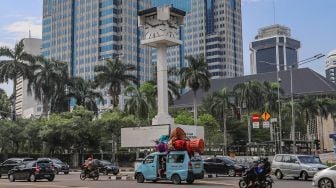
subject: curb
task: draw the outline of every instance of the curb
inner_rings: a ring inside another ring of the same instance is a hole
[[[130,180],[134,180],[134,177],[130,176],[125,175],[127,176],[122,176],[118,175],[116,176],[109,176],[108,179],[111,180],[124,180],[122,181]]]

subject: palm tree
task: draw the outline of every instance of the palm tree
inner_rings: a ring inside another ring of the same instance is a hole
[[[319,114],[318,105],[316,99],[316,97],[312,96],[306,96],[299,102],[300,108],[301,113],[305,120],[305,124],[307,125],[307,134],[308,140],[312,139],[309,137],[311,136],[310,134],[309,123]]]
[[[179,72],[180,78],[180,84],[182,88],[186,88],[187,87],[191,88],[193,95],[194,120],[196,126],[197,124],[197,103],[196,99],[197,95],[197,92],[200,88],[206,91],[211,87],[210,78],[211,78],[211,74],[208,70],[207,65],[203,56],[199,56],[195,57],[191,56],[187,56],[186,58],[188,61],[188,66],[186,67],[182,67]]]
[[[327,98],[319,98],[321,99],[317,99],[318,113],[318,114],[320,117],[321,126],[320,127],[321,138],[322,152],[324,149],[324,134],[323,123],[323,119],[327,119],[331,113],[331,106],[332,102],[331,99]]]
[[[278,96],[278,88],[279,88],[279,95],[282,95],[283,93],[282,87],[281,89],[279,85],[279,84],[275,82],[269,82],[265,81],[262,86],[262,90],[264,101],[264,110],[273,113],[277,113],[278,107],[278,102],[277,104]]]
[[[223,155],[227,155],[227,150],[226,152],[227,146],[227,137],[226,118],[228,111],[233,105],[230,101],[230,99],[229,101],[230,95],[226,88],[224,88],[218,92],[216,92],[213,94],[214,100],[211,106],[211,111],[219,115],[220,113],[222,116],[224,129],[223,129],[225,137],[224,136]]]
[[[180,88],[179,84],[171,80],[168,80],[168,94],[169,104],[173,104],[173,101],[176,99],[180,98],[180,91],[179,93]],[[157,97],[157,74],[153,74],[153,80],[147,82],[153,85],[154,85],[155,90],[155,94]],[[175,72],[174,73],[175,69],[169,69],[168,71],[168,75],[173,76]]]
[[[130,99],[126,101],[125,107],[125,111],[130,114],[132,114],[136,116],[140,119],[144,119],[148,118],[150,111],[151,110],[155,108],[155,99],[153,94],[154,92],[154,88],[149,90],[147,86],[145,86],[146,88],[143,87],[144,85],[139,88],[136,87],[132,85],[130,85],[126,88],[125,93],[125,95],[130,96]],[[148,91],[153,90],[150,92]]]
[[[68,75],[67,69],[67,65],[66,63],[54,60],[47,60],[41,57],[40,57],[38,62],[35,65],[34,75],[33,79],[28,82],[28,93],[32,93],[34,90],[35,98],[42,102],[43,110],[43,116],[47,116],[50,111],[53,99],[57,96],[58,92],[65,92],[64,79],[65,75]]]
[[[70,79],[67,96],[71,98],[71,97],[76,99],[76,104],[80,106],[84,106],[86,108],[90,110],[97,111],[96,99],[99,99],[101,102],[103,99],[100,93],[94,90],[95,86],[94,82],[92,81],[87,81],[82,78],[78,77],[74,77]]]
[[[12,119],[15,120],[16,118],[16,92],[17,84],[16,80],[20,77],[24,79],[30,79],[31,75],[30,72],[31,74],[29,63],[33,63],[35,62],[35,58],[33,55],[29,54],[24,51],[24,46],[23,39],[22,39],[15,45],[14,49],[11,49],[7,47],[0,47],[0,57],[4,57],[7,59],[3,60],[0,60],[0,81],[3,82],[8,82],[8,80],[12,80],[13,82],[13,92],[12,97],[13,95],[12,112]]]
[[[95,73],[96,71],[97,75],[95,78],[96,84],[102,88],[108,87],[108,92],[112,99],[112,103],[115,108],[119,103],[119,98],[118,98],[121,93],[121,89],[131,83],[133,83],[137,84],[137,77],[129,73],[133,71],[137,68],[134,65],[122,63],[119,59],[111,60],[112,59],[107,59],[105,63],[105,65],[99,65],[95,66]]]

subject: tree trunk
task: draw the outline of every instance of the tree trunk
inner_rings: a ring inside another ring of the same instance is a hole
[[[43,98],[43,103],[42,101],[43,105],[43,116],[48,117],[49,107],[49,101],[44,95]]]
[[[17,81],[17,76],[14,76],[13,83],[13,92],[12,96],[13,94],[12,107],[12,120],[15,121],[16,119],[16,91],[17,83],[16,79]]]
[[[321,117],[320,116],[321,124],[321,144],[322,154],[324,151],[324,133],[323,124],[323,120],[322,115],[320,115]]]
[[[197,94],[195,90],[193,93],[194,93],[193,102],[193,106],[194,110],[193,108],[194,112],[194,123],[196,127],[197,125],[197,115],[198,117],[197,110],[197,102],[196,98]]]

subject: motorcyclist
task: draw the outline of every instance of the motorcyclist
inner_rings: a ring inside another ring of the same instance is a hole
[[[247,185],[254,185],[255,182],[258,176],[259,161],[259,157],[253,157],[252,159],[253,161],[251,165],[247,171],[246,172],[246,179]]]

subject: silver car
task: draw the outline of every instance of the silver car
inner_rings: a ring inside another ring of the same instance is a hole
[[[273,158],[272,167],[272,171],[278,179],[282,179],[285,176],[289,177],[293,177],[295,179],[299,179],[300,177],[305,180],[306,180],[311,177],[312,177],[319,171],[327,168],[327,166],[323,165],[320,160],[319,157],[312,155],[303,155],[283,154],[278,154]]]
[[[321,188],[334,188],[334,186],[336,182],[336,165],[334,166],[333,166],[324,170],[317,172],[313,178],[313,186]]]

